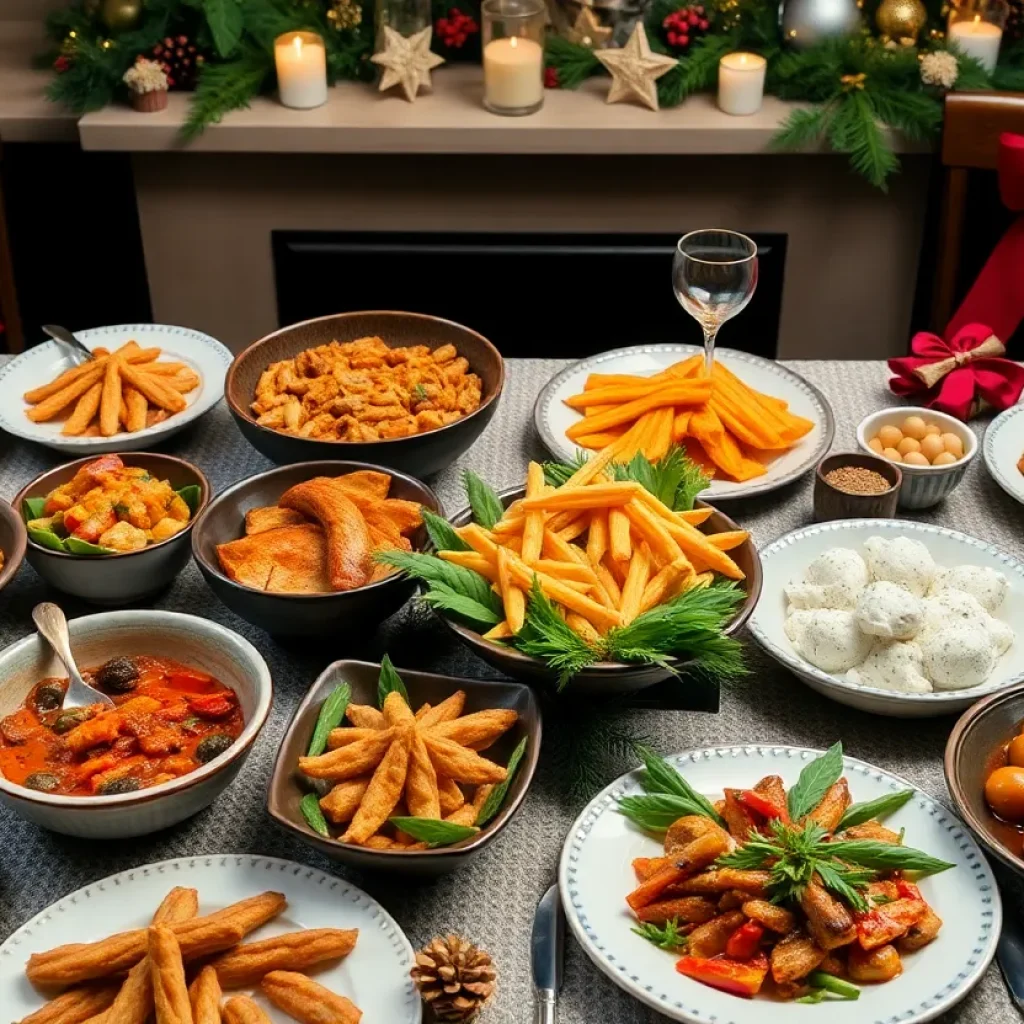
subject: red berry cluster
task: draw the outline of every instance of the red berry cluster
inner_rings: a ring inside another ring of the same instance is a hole
[[[709,22],[703,5],[689,5],[681,8],[666,17],[662,23],[668,45],[677,49],[685,49],[698,37],[709,30]]]
[[[560,82],[558,68],[551,66],[544,67],[544,87],[548,89],[555,89],[560,88]]]
[[[71,69],[72,63],[69,57],[65,55],[60,55],[55,60],[53,66],[54,70],[59,73],[63,73]]]
[[[479,25],[475,19],[461,10],[453,7],[449,11],[447,17],[438,18],[434,27],[435,34],[443,45],[451,49],[460,49],[467,41],[469,37],[479,32]]]

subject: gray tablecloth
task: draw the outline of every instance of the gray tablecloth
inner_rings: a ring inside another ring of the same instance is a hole
[[[241,776],[212,809],[167,832],[129,842],[88,842],[50,834],[0,810],[0,939],[67,892],[114,872],[173,857],[240,851],[289,858],[332,871],[332,865],[307,847],[285,836],[264,815],[265,790],[279,741],[298,699],[326,663],[340,657],[377,658],[387,650],[398,665],[486,677],[492,672],[437,630],[422,613],[406,607],[365,644],[327,639],[318,647],[280,644],[225,610],[191,564],[155,605],[212,618],[248,637],[266,657],[276,682],[276,705]],[[495,844],[470,866],[432,884],[354,875],[353,879],[382,901],[417,945],[448,929],[472,938],[490,951],[499,969],[499,995],[485,1017],[492,1024],[518,1024],[532,1019],[528,941],[535,904],[553,878],[565,835],[579,809],[564,797],[551,749],[547,750],[522,810]],[[662,752],[707,745],[750,742],[824,746],[841,737],[849,753],[902,775],[937,798],[947,799],[940,762],[951,719],[902,722],[859,713],[816,695],[750,646],[751,675],[722,694],[721,713],[631,712]],[[498,487],[521,482],[528,459],[543,455],[532,426],[532,405],[543,384],[564,364],[560,361],[512,360],[500,411],[471,452],[433,482],[450,512],[463,505],[458,478],[463,469],[472,468]],[[921,518],[968,532],[1020,555],[1022,511],[988,476],[979,456],[955,496]],[[836,448],[854,447],[856,426],[863,415],[890,402],[882,363],[822,362],[792,364],[828,396],[837,416]],[[271,466],[246,443],[222,406],[168,445],[168,450],[199,463],[217,490]],[[619,991],[570,942],[560,1016],[562,1024],[648,1022],[663,1019]],[[729,512],[763,544],[811,519],[811,483],[808,478],[756,501],[729,504]],[[29,633],[31,606],[51,595],[27,564],[0,598],[0,646]],[[994,965],[971,995],[942,1019],[946,1021],[1009,1022],[1018,1018]],[[0,495],[10,498],[23,483],[61,459],[54,453],[4,437],[0,443]]]

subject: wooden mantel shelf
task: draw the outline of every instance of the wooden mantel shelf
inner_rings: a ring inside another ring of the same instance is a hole
[[[32,68],[32,57],[46,45],[41,16],[37,21],[0,20],[0,143],[73,141],[77,139],[76,116],[46,100],[44,92],[53,72]]]
[[[379,94],[371,85],[339,83],[324,106],[310,111],[288,110],[272,97],[257,98],[249,109],[234,112],[187,147],[199,152],[622,155],[709,154],[723,155],[764,153],[772,136],[789,113],[799,105],[767,97],[760,113],[746,117],[733,117],[718,111],[713,95],[694,96],[678,108],[656,112],[631,104],[606,104],[607,79],[590,80],[578,91],[546,90],[544,107],[535,114],[520,118],[492,115],[481,105],[482,75],[479,67],[457,66],[433,72],[434,91],[410,103],[396,93]],[[90,150],[167,151],[183,148],[178,133],[187,111],[188,96],[172,93],[167,110],[153,114],[138,113],[122,105],[86,115],[79,124],[82,146]],[[898,151],[922,151],[903,140],[895,140]]]

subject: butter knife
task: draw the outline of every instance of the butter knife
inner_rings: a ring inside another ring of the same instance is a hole
[[[557,998],[561,987],[564,952],[564,929],[565,925],[557,884],[549,888],[539,903],[534,918],[531,945],[531,964],[536,996],[535,1024],[555,1024]]]

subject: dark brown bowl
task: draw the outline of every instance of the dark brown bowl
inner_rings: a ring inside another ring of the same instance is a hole
[[[390,496],[419,503],[443,516],[439,499],[429,487],[412,477],[384,467],[351,461],[318,461],[285,466],[242,480],[220,494],[197,519],[192,544],[193,555],[204,577],[218,598],[236,615],[276,636],[333,635],[339,632],[351,633],[366,628],[373,628],[400,608],[413,595],[416,585],[398,574],[353,590],[326,594],[277,594],[258,590],[235,582],[222,573],[215,546],[244,536],[244,514],[252,508],[276,504],[281,495],[293,485],[320,476],[338,476],[361,470],[384,472],[392,477]],[[422,527],[410,539],[416,551],[427,544],[426,532]]]
[[[0,551],[3,555],[3,565],[0,569],[0,591],[4,588],[17,573],[25,557],[27,545],[27,533],[24,521],[17,509],[12,507],[7,501],[0,499]]]
[[[830,454],[819,462],[815,474],[813,496],[814,522],[821,522],[858,518],[895,518],[903,475],[898,465],[885,458],[865,453],[850,451]],[[875,471],[885,478],[890,486],[885,492],[864,495],[846,492],[834,486],[825,479],[827,473],[844,466],[859,467]]]
[[[1010,849],[1003,840],[1014,833],[1012,827],[995,818],[985,799],[984,788],[987,773],[993,753],[1017,734],[1024,719],[1024,686],[1016,686],[993,694],[977,702],[960,717],[949,736],[944,755],[945,780],[956,810],[988,852],[1019,875],[1024,876],[1024,858]],[[1017,850],[1021,849],[1021,837],[1016,835]]]
[[[443,874],[471,861],[490,845],[516,813],[531,784],[538,761],[542,738],[542,719],[537,699],[529,688],[516,683],[477,680],[399,669],[414,708],[426,702],[437,704],[459,689],[466,691],[466,713],[492,708],[514,708],[520,715],[518,722],[487,752],[487,757],[503,765],[524,736],[530,741],[499,813],[476,836],[444,848],[408,851],[373,850],[321,837],[306,824],[298,804],[308,790],[302,786],[296,768],[299,757],[305,755],[323,700],[342,682],[350,683],[353,703],[376,706],[380,665],[365,662],[341,660],[330,665],[314,683],[293,716],[279,750],[268,792],[267,811],[277,823],[332,859],[356,868],[399,872],[403,874],[428,877]]]
[[[343,459],[369,462],[410,473],[423,479],[450,465],[474,443],[495,414],[504,383],[504,363],[493,343],[474,331],[454,322],[423,314],[389,311],[341,313],[287,326],[255,342],[235,358],[226,377],[226,399],[242,433],[251,444],[274,462],[285,464],[317,459]],[[259,378],[271,363],[296,356],[304,350],[334,341],[346,342],[369,336],[379,336],[392,348],[421,344],[433,349],[452,343],[482,381],[482,403],[474,412],[446,426],[409,437],[367,442],[326,441],[292,436],[259,425],[250,410]]]
[[[200,499],[197,511],[184,529],[170,538],[137,551],[103,555],[81,556],[46,548],[29,539],[27,543],[27,560],[44,580],[57,589],[92,603],[108,606],[121,606],[149,597],[170,584],[188,563],[191,553],[189,538],[197,521],[211,499],[211,488],[205,474],[194,464],[170,455],[142,452],[116,453],[126,466],[141,467],[158,480],[167,480],[174,489],[197,484],[200,489]],[[69,481],[80,468],[105,456],[96,454],[58,467],[40,475],[22,488],[12,501],[13,510],[21,516],[25,499],[44,496],[56,487]]]
[[[574,693],[596,696],[613,696],[634,693],[669,678],[672,673],[659,665],[632,665],[601,661],[579,672],[569,684]],[[485,640],[480,634],[437,610],[436,613],[447,626],[482,659],[509,676],[533,682],[554,683],[557,678],[543,663],[509,646]],[[747,597],[724,631],[727,636],[736,633],[749,618],[758,600],[762,584],[762,570],[759,556],[753,541],[749,540],[729,553],[746,575],[743,584]],[[702,526],[702,532],[717,533],[740,529],[733,520],[715,508],[712,515]],[[502,491],[499,496],[505,507],[525,495],[524,487]],[[472,520],[472,511],[467,507],[450,520],[456,526],[464,526]],[[687,662],[670,659],[678,670],[684,670]],[[707,504],[697,500],[695,507],[703,507]]]

